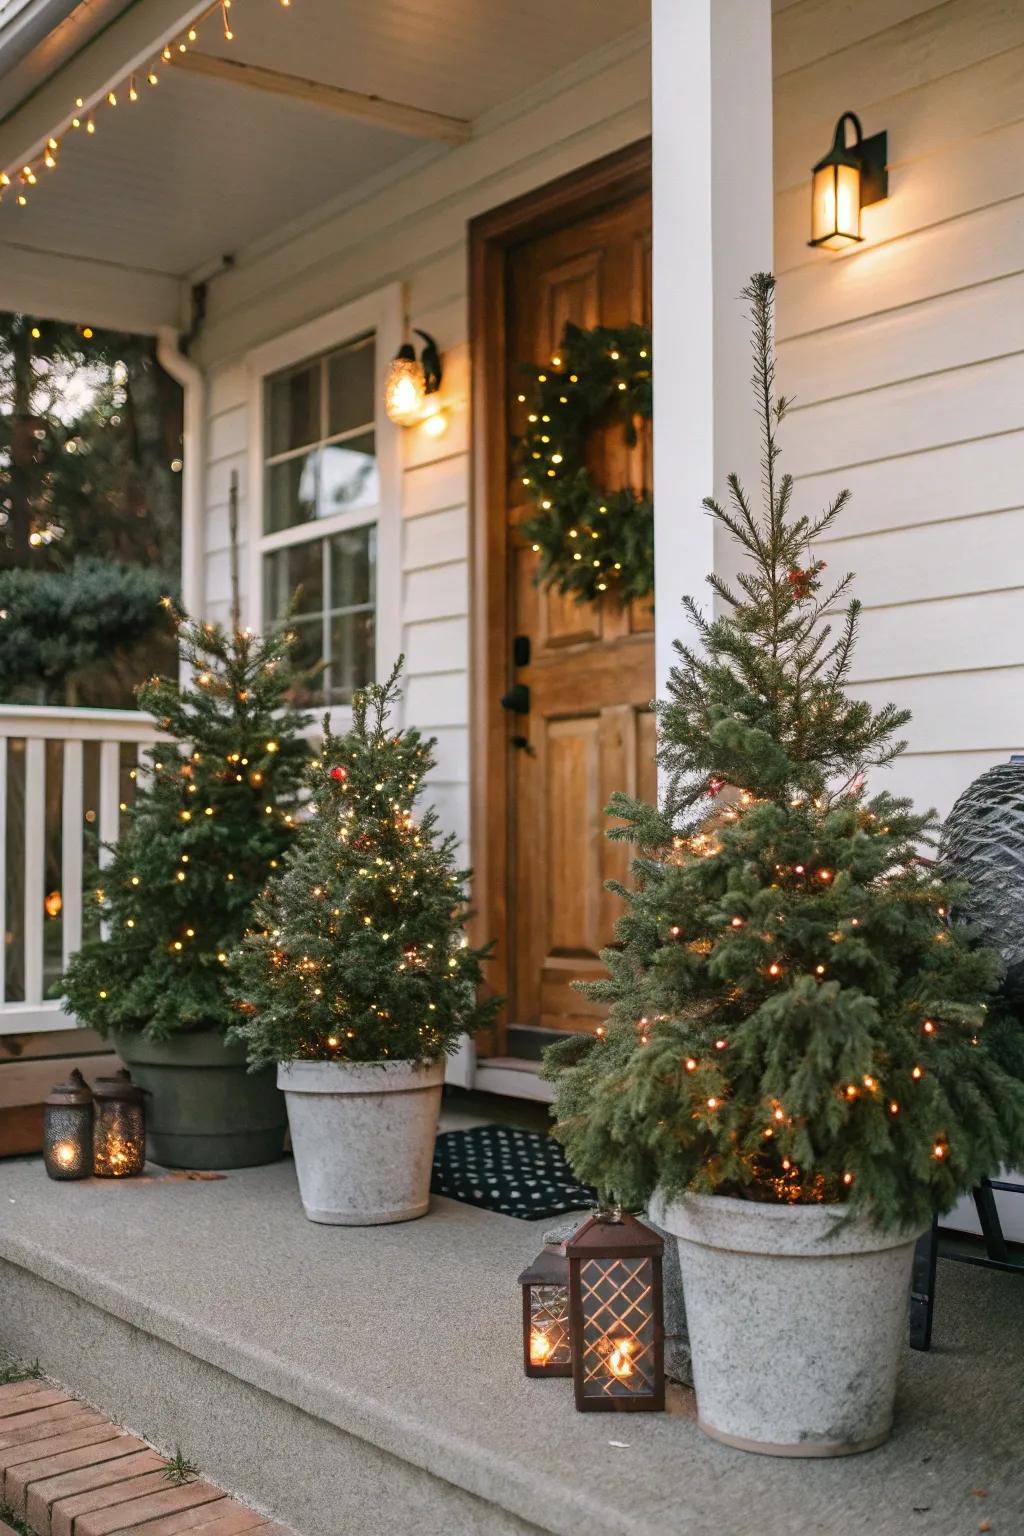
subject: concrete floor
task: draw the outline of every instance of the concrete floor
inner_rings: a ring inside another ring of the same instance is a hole
[[[180,1182],[157,1177],[120,1184],[48,1182],[37,1158],[0,1163],[0,1257],[22,1284],[26,1271],[123,1321],[257,1387],[494,1506],[494,1517],[457,1529],[658,1536],[969,1536],[1024,1536],[1024,1280],[947,1263],[940,1268],[934,1347],[928,1356],[904,1352],[896,1432],[887,1446],[865,1456],[824,1462],[775,1460],[746,1454],[709,1442],[696,1428],[692,1395],[675,1389],[666,1415],[578,1416],[567,1381],[525,1381],[519,1364],[517,1271],[537,1251],[540,1227],[438,1199],[427,1220],[388,1229],[334,1229],[314,1226],[303,1219],[290,1162],[234,1174],[218,1182]],[[5,1312],[0,1291],[0,1348],[18,1349],[31,1332]],[[493,1108],[463,1102],[448,1108],[448,1126],[495,1118]],[[423,1529],[415,1508],[394,1531]],[[245,1427],[259,1449],[260,1424]]]

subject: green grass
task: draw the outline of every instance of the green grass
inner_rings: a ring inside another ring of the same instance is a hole
[[[38,1359],[31,1364],[16,1361],[5,1364],[0,1364],[0,1386],[31,1379],[36,1379],[42,1376],[42,1370]]]
[[[181,1486],[193,1480],[198,1474],[199,1470],[198,1465],[190,1460],[182,1451],[179,1445],[164,1469],[164,1475],[173,1486]]]
[[[0,1503],[0,1521],[5,1523],[21,1536],[35,1536],[35,1534],[27,1524],[6,1504]]]

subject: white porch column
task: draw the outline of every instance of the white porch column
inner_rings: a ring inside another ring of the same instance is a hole
[[[654,449],[657,690],[663,698],[674,638],[686,636],[680,597],[689,593],[711,606],[704,579],[708,571],[734,569],[737,561],[701,507],[704,495],[724,496],[727,474],[736,469],[753,499],[759,490],[758,433],[749,381],[752,368],[746,307],[738,296],[753,271],[771,271],[773,227],[771,0],[652,0]]]

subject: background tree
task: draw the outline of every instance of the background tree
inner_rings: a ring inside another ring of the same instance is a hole
[[[831,526],[847,500],[845,492],[815,520],[793,512],[791,477],[779,474],[777,432],[787,402],[775,398],[772,322],[773,278],[761,274],[746,289],[754,320],[754,383],[762,435],[763,507],[756,513],[735,476],[728,505],[704,504],[747,557],[734,586],[710,576],[721,614],[707,619],[691,599],[685,608],[700,645],[680,644],[659,718],[659,758],[667,789],[661,809],[616,794],[609,808],[625,825],[611,833],[639,844],[635,892],[616,887],[625,904],[613,947],[603,953],[610,977],[584,989],[611,1007],[606,1036],[552,1049],[558,1128],[578,1175],[633,1204],[643,1204],[658,1183],[671,1195],[690,1189],[771,1201],[845,1201],[884,1227],[921,1227],[983,1176],[1024,1155],[1024,1082],[991,1051],[986,1002],[999,980],[1000,960],[949,925],[952,890],[918,854],[936,835],[934,813],[916,814],[908,800],[866,792],[865,777],[903,750],[895,734],[909,716],[890,704],[878,711],[846,695],[858,624],[859,604],[849,601],[837,634],[827,619],[848,589],[848,575],[826,590],[811,542]]]
[[[292,841],[300,786],[308,753],[303,733],[307,718],[287,703],[294,679],[290,662],[291,636],[278,630],[264,640],[246,632],[179,619],[180,654],[192,673],[190,685],[155,678],[139,689],[139,701],[172,740],[153,749],[109,866],[98,878],[97,909],[105,930],[84,943],[63,977],[63,987],[77,1019],[102,1031],[131,1030],[156,1040],[189,1029],[228,1028],[237,1016],[227,993],[227,960],[249,923],[254,899]]]
[[[248,1045],[251,1066],[297,1059],[361,1062],[437,1059],[453,1048],[461,1032],[474,1030],[492,1015],[498,1003],[476,1004],[487,949],[470,948],[462,930],[467,873],[455,867],[455,835],[442,836],[432,807],[414,820],[413,808],[433,763],[432,744],[413,729],[395,730],[389,718],[399,698],[400,659],[386,682],[355,693],[352,725],[344,735],[335,736],[325,715],[322,749],[310,769],[311,811],[284,863],[257,901],[254,923],[233,963],[234,987],[248,1017],[235,1031]]]
[[[17,675],[9,665],[0,684],[5,698],[33,702],[127,703],[138,680],[155,666],[169,667],[174,645],[155,606],[138,607],[139,579],[128,566],[145,567],[159,592],[176,593],[180,559],[181,392],[158,364],[151,339],[40,320],[21,314],[0,314],[0,611],[12,615],[22,631],[12,651],[20,660]],[[51,648],[45,657],[32,649],[35,584],[46,579],[38,600],[47,609],[59,604],[66,641],[61,668]],[[108,599],[120,584],[124,587],[115,647],[90,650],[91,637],[103,621],[96,599]],[[106,564],[105,578],[98,580],[97,565]]]

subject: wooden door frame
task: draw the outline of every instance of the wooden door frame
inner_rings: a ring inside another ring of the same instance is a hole
[[[509,983],[509,754],[507,717],[499,702],[513,675],[509,651],[510,577],[505,512],[507,482],[507,257],[510,249],[528,239],[549,233],[651,186],[652,142],[647,137],[477,217],[469,223],[470,347],[472,381],[470,645],[470,829],[473,868],[473,934],[476,941],[497,938],[495,958],[487,967],[489,984],[496,993],[507,994]]]

